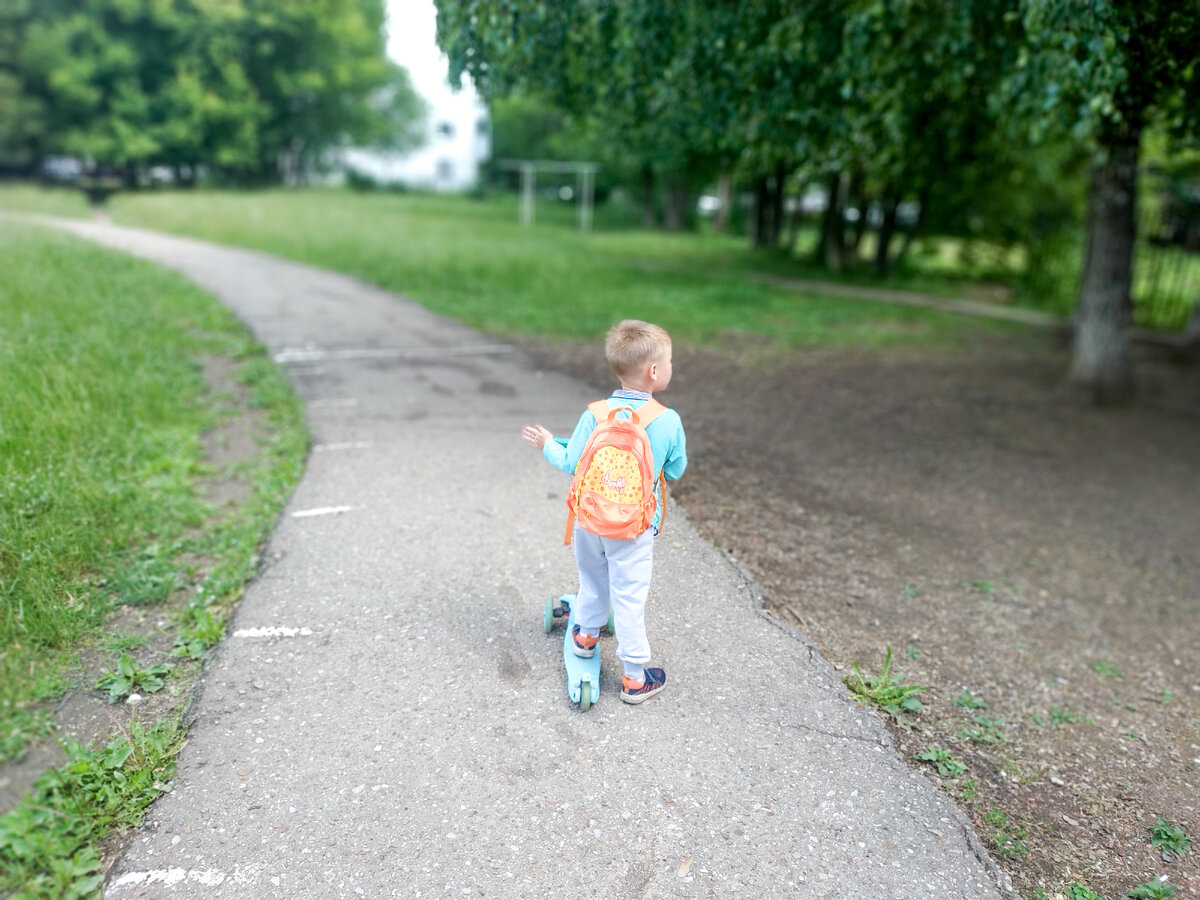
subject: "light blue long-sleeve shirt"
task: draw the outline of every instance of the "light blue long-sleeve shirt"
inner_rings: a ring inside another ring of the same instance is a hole
[[[667,409],[650,423],[646,430],[652,453],[652,469],[657,480],[659,472],[669,481],[677,480],[683,473],[687,465],[685,433],[679,416],[673,409]],[[543,448],[543,454],[547,461],[567,474],[574,474],[589,437],[598,423],[590,410],[584,409],[570,438],[547,441]],[[621,389],[615,392],[607,399],[610,407],[628,406],[637,409],[652,397],[649,393]],[[651,525],[656,529],[660,526],[662,512],[661,502]],[[628,418],[628,414],[621,414],[620,418]]]

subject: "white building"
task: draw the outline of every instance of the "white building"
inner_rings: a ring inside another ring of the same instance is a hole
[[[446,82],[434,90],[427,89],[421,93],[428,106],[425,144],[417,149],[405,152],[387,152],[363,149],[350,149],[339,153],[341,165],[345,170],[354,171],[380,184],[401,184],[413,188],[443,192],[461,192],[473,188],[479,181],[479,167],[490,155],[490,125],[486,108],[472,89],[466,86],[456,93]]]
[[[342,166],[382,184],[402,184],[414,188],[444,192],[459,192],[470,189],[478,183],[480,164],[489,158],[491,152],[490,125],[486,108],[465,76],[462,89],[457,91],[450,87],[447,76],[447,60],[436,44],[436,12],[432,0],[388,0],[389,55],[408,69],[414,88],[427,103],[426,139],[422,147],[403,153],[353,149],[339,154]]]

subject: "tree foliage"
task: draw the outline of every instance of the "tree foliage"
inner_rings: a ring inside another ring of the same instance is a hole
[[[918,210],[922,221],[954,233],[1028,245],[1030,260],[1040,260],[1075,214],[1081,159],[1096,149],[1089,195],[1089,247],[1081,280],[1080,332],[1074,375],[1084,384],[1120,383],[1128,366],[1126,349],[1138,141],[1149,124],[1183,139],[1200,136],[1200,6],[1193,0],[978,0],[967,4],[916,0],[762,0],[753,4],[619,0],[438,0],[440,41],[457,76],[467,72],[489,98],[520,89],[595,127],[626,152],[641,173],[684,185],[725,172],[754,189],[756,213],[752,235],[758,245],[772,246],[783,238],[784,190],[820,183],[829,197],[820,246],[820,260],[835,268],[857,257],[868,212],[876,225],[876,268],[885,274],[896,261],[891,248],[902,208]],[[849,207],[860,212],[848,233]]]
[[[240,178],[267,179],[313,164],[329,148],[343,142],[396,144],[414,141],[421,107],[403,69],[385,58],[382,0],[0,0],[0,157],[12,164],[32,164],[51,154],[70,154],[131,172],[140,166],[163,164],[180,168],[207,165]]]

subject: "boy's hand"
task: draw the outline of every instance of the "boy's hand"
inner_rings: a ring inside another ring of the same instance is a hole
[[[532,426],[526,426],[523,430],[523,438],[534,447],[541,450],[547,442],[553,439],[552,433],[539,424]]]

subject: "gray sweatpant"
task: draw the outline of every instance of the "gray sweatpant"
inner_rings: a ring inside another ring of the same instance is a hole
[[[634,540],[619,540],[600,537],[576,526],[573,540],[580,581],[575,607],[575,620],[582,631],[595,635],[607,624],[611,602],[618,645],[617,654],[624,664],[625,674],[640,680],[643,676],[643,668],[650,660],[650,650],[645,628],[644,611],[651,580],[654,532],[651,528]]]

